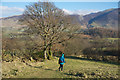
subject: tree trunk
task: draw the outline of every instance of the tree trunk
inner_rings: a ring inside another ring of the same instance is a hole
[[[50,51],[51,55],[52,58],[53,56],[53,55],[52,51]]]
[[[51,46],[49,46],[49,52],[48,50],[49,58],[50,59],[54,58],[53,57],[52,51],[51,50]]]
[[[47,52],[45,48],[44,53],[44,59],[47,59]]]
[[[44,59],[47,59],[47,47],[46,43],[47,43],[45,39],[44,43],[45,47],[44,45]]]

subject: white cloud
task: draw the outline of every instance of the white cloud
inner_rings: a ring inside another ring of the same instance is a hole
[[[2,6],[0,6],[0,18],[2,14],[2,17],[8,17],[9,16],[22,14],[24,10],[23,8],[15,7]]]
[[[73,12],[69,10],[65,9],[61,9],[63,10],[65,14],[71,14],[69,15],[73,14]]]
[[[15,12],[16,11],[23,12],[24,10],[24,9],[16,7],[12,7],[4,6],[0,6],[0,10],[5,11],[11,11]]]
[[[92,13],[95,13],[99,11],[100,10],[91,10],[93,9],[89,10],[75,10],[73,11],[65,9],[61,9],[63,10],[65,14],[69,14],[72,15],[73,14],[84,15]]]

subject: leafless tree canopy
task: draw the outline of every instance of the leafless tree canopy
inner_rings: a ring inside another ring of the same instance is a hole
[[[45,55],[46,57],[46,52],[47,48],[52,46],[54,44],[61,41],[60,38],[64,35],[62,34],[64,31],[70,24],[69,25],[70,18],[67,17],[69,16],[64,15],[64,12],[60,9],[56,7],[53,3],[47,2],[39,2],[28,6],[26,6],[26,9],[23,15],[24,17],[19,21],[21,21],[28,26],[28,29],[25,31],[29,34],[39,35],[42,40],[44,41],[43,45],[44,47]]]

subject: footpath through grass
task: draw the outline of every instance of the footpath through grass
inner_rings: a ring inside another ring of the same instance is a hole
[[[64,66],[64,71],[62,72],[61,73],[58,69],[59,65],[58,62],[58,58],[57,58],[53,60],[48,60],[44,62],[27,62],[28,64],[27,66],[25,63],[21,62],[18,60],[11,62],[3,62],[2,65],[2,77],[5,78],[118,78],[118,69],[119,65],[112,64],[108,64],[99,62],[84,60],[77,59],[65,58],[66,62]]]

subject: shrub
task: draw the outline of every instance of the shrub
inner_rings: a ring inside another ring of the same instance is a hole
[[[81,72],[77,72],[76,76],[83,77],[87,78],[87,74]]]
[[[7,55],[2,56],[2,60],[8,62],[12,62],[14,58],[9,54],[5,54]]]

